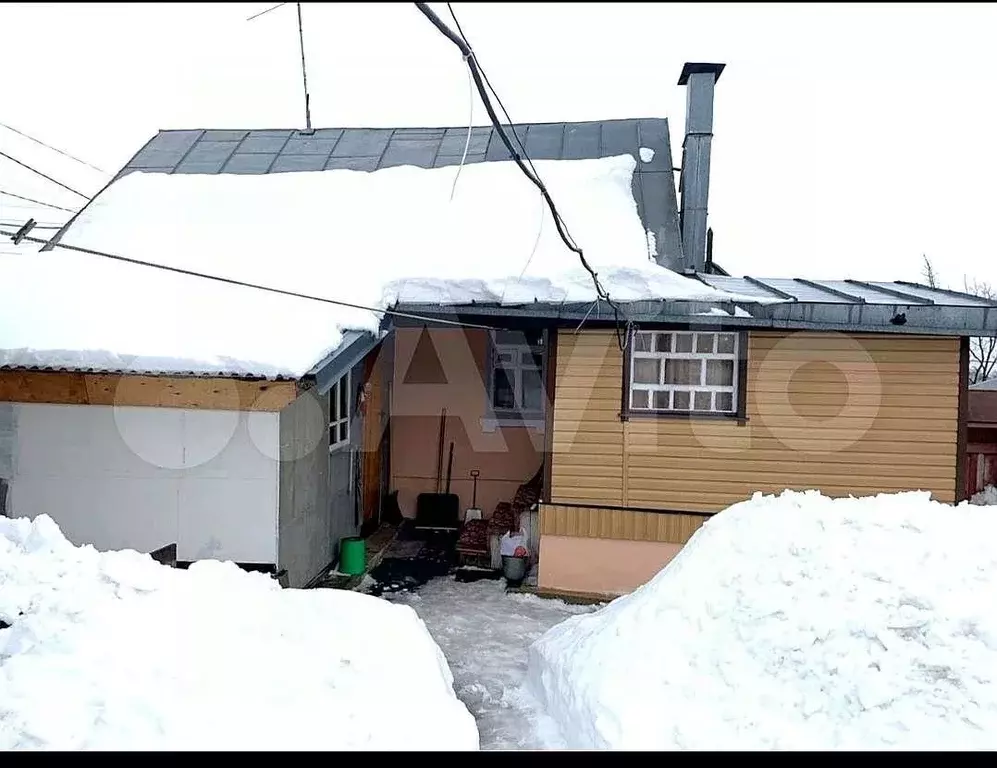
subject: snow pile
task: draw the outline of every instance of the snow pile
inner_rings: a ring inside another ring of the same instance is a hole
[[[336,590],[283,590],[267,575],[245,573],[230,563],[198,562],[185,572],[158,565],[148,556],[129,551],[103,553],[69,544],[51,519],[44,514],[33,520],[0,518],[0,621],[12,626],[0,630],[0,749],[239,749],[243,750],[432,749],[477,749],[478,735],[472,716],[455,697],[447,662],[414,611],[364,595]]]
[[[426,169],[404,166],[369,172],[338,170],[257,175],[132,173],[113,183],[88,206],[63,237],[62,243],[379,309],[400,302],[457,303],[473,302],[594,301],[592,279],[559,237],[538,192],[512,161],[470,164],[461,170],[452,202],[455,168]],[[160,359],[161,370],[301,375],[339,344],[343,328],[375,329],[381,318],[377,313],[277,295],[59,249],[40,254],[33,249],[21,257],[3,256],[4,290],[0,312],[0,364],[35,364],[50,357],[84,366],[116,359],[130,369],[129,356]],[[664,298],[722,301],[735,297],[660,267],[649,258],[647,236],[639,217],[631,186],[636,160],[628,155],[609,158],[535,163],[568,226],[611,296],[619,301]]]
[[[991,511],[966,504],[954,507],[931,501],[926,492],[831,500],[817,492],[785,492],[777,497],[760,495],[727,509],[706,523],[673,561],[647,584],[594,614],[572,618],[550,630],[530,648],[530,681],[573,747],[644,749],[993,749],[997,746],[997,519]]]
[[[974,505],[984,506],[991,505],[997,505],[997,486],[988,486],[973,496],[972,497],[969,502]]]

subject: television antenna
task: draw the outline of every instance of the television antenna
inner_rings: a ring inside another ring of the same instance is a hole
[[[304,94],[306,130],[303,132],[308,134],[313,133],[310,114],[310,97],[307,84],[306,63],[305,52],[303,40],[303,28],[301,3],[297,1],[296,5],[300,52],[301,56],[301,70]],[[284,6],[290,4],[287,2],[283,2],[266,9],[247,18],[246,21],[252,21]]]

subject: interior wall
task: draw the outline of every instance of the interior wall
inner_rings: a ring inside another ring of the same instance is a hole
[[[277,560],[277,413],[161,408],[0,403],[0,475],[9,481],[8,515],[15,518],[50,514],[73,544],[91,544],[100,550],[132,548],[145,553],[176,542],[178,560],[223,559],[247,563],[275,564]]]
[[[485,373],[488,362],[488,334],[487,330],[400,328],[394,332],[394,357],[391,396],[391,487],[396,490],[403,516],[414,517],[417,494],[436,491],[438,444],[442,408],[447,409],[442,475],[445,486],[449,443],[455,443],[450,492],[458,494],[462,511],[472,505],[473,487],[470,470],[478,469],[477,505],[488,518],[499,501],[511,501],[519,485],[529,480],[542,465],[544,443],[543,432],[525,427],[499,427],[490,432],[485,421],[488,403]],[[429,340],[420,342],[424,332]]]

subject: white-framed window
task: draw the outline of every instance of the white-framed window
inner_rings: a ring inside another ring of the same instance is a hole
[[[493,335],[489,385],[490,410],[498,418],[517,418],[525,420],[542,419],[544,410],[544,356],[542,332],[495,331]]]
[[[635,412],[702,413],[733,414],[737,412],[739,379],[738,361],[739,333],[733,332],[640,331],[634,334],[630,372],[630,409]]]
[[[330,401],[329,446],[330,451],[349,443],[350,439],[351,381],[350,371],[347,371],[333,386],[329,393]]]

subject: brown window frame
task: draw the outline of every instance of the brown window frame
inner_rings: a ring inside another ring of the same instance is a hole
[[[633,418],[646,419],[662,419],[732,421],[739,425],[745,425],[747,420],[748,357],[749,331],[741,329],[715,328],[692,329],[687,327],[662,326],[662,327],[642,327],[641,331],[675,332],[682,333],[696,332],[713,333],[733,333],[737,335],[737,386],[735,391],[736,403],[735,411],[729,412],[681,411],[672,410],[636,409],[630,408],[631,396],[631,372],[633,363],[634,343],[633,330],[628,340],[627,347],[623,355],[622,388],[620,417],[623,422]]]

